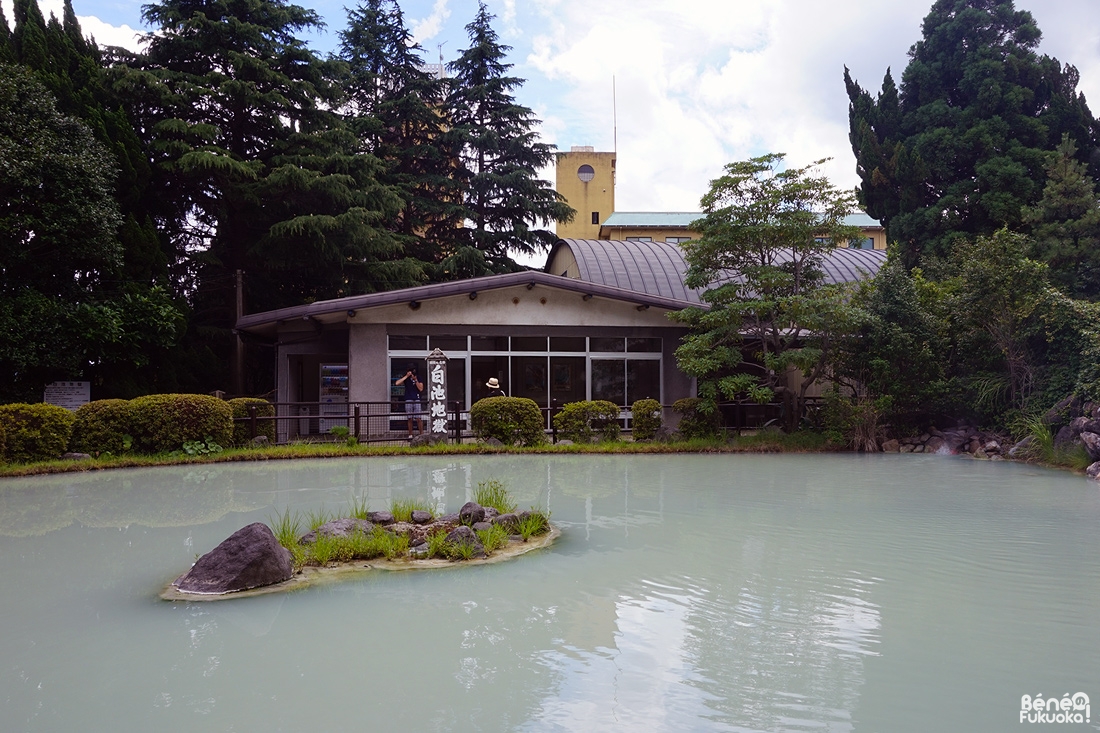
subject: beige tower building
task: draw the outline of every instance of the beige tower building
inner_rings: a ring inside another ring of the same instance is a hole
[[[556,153],[556,190],[576,212],[574,220],[568,224],[557,223],[556,232],[559,238],[598,239],[602,222],[614,212],[616,154],[612,152],[595,152],[593,146],[573,146],[569,152]]]

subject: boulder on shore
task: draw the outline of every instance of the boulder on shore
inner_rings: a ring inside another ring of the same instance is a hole
[[[291,552],[281,546],[268,526],[258,522],[240,529],[198,560],[189,572],[180,577],[173,583],[180,591],[201,594],[222,594],[270,585],[289,580],[294,573]]]
[[[483,507],[474,501],[469,501],[460,508],[459,513],[459,518],[461,523],[467,525],[471,525],[475,523],[483,521],[485,517],[485,511]]]
[[[1090,457],[1094,461],[1100,461],[1100,434],[1092,432],[1082,432],[1079,437]]]

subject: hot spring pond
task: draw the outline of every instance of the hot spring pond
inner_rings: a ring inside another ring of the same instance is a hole
[[[355,459],[164,468],[0,480],[0,701],[6,731],[280,731],[359,729],[405,731],[1001,731],[1020,728],[1021,696],[1087,693],[1099,707],[1088,722],[1057,729],[1100,729],[1100,485],[1078,476],[1019,465],[930,456],[699,456],[432,457]],[[406,573],[377,572],[305,590],[213,604],[159,601],[160,589],[233,531],[285,511],[338,513],[355,497],[383,510],[393,498],[423,498],[440,510],[455,511],[490,477],[503,481],[522,507],[547,506],[563,534],[552,547],[495,565]]]

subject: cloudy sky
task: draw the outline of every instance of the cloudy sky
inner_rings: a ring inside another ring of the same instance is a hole
[[[513,74],[527,80],[518,97],[540,116],[544,140],[566,150],[573,145],[593,145],[599,150],[613,149],[613,78],[617,103],[618,211],[697,210],[700,196],[725,163],[768,152],[785,152],[791,164],[802,165],[818,158],[833,157],[826,170],[836,185],[855,186],[854,160],[847,139],[847,101],[842,76],[845,64],[863,86],[877,90],[888,65],[899,79],[931,0],[501,0],[487,0],[502,41],[512,47]],[[1100,0],[1016,0],[1017,8],[1031,11],[1044,35],[1040,50],[1077,67],[1094,114],[1100,113]],[[451,61],[467,43],[464,27],[476,13],[477,0],[405,0],[400,4],[429,61]],[[103,45],[134,46],[143,28],[140,3],[129,0],[72,0],[85,32]],[[326,32],[308,38],[318,52],[332,51],[345,21],[344,6],[353,0],[304,0],[326,21]],[[60,13],[61,0],[39,0],[45,14]],[[11,19],[11,0],[1,0],[7,19]]]

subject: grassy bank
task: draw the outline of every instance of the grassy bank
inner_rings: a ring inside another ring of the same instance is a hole
[[[699,439],[688,441],[660,443],[611,442],[580,445],[544,445],[530,448],[489,446],[481,444],[441,445],[428,447],[349,445],[333,443],[314,443],[224,450],[218,453],[202,455],[123,455],[81,460],[56,460],[24,464],[9,464],[0,466],[0,477],[14,477],[127,468],[257,461],[347,457],[426,455],[545,454],[626,454],[823,452],[836,449],[822,435],[815,433],[797,433],[790,435],[770,433],[734,438],[729,441]]]

